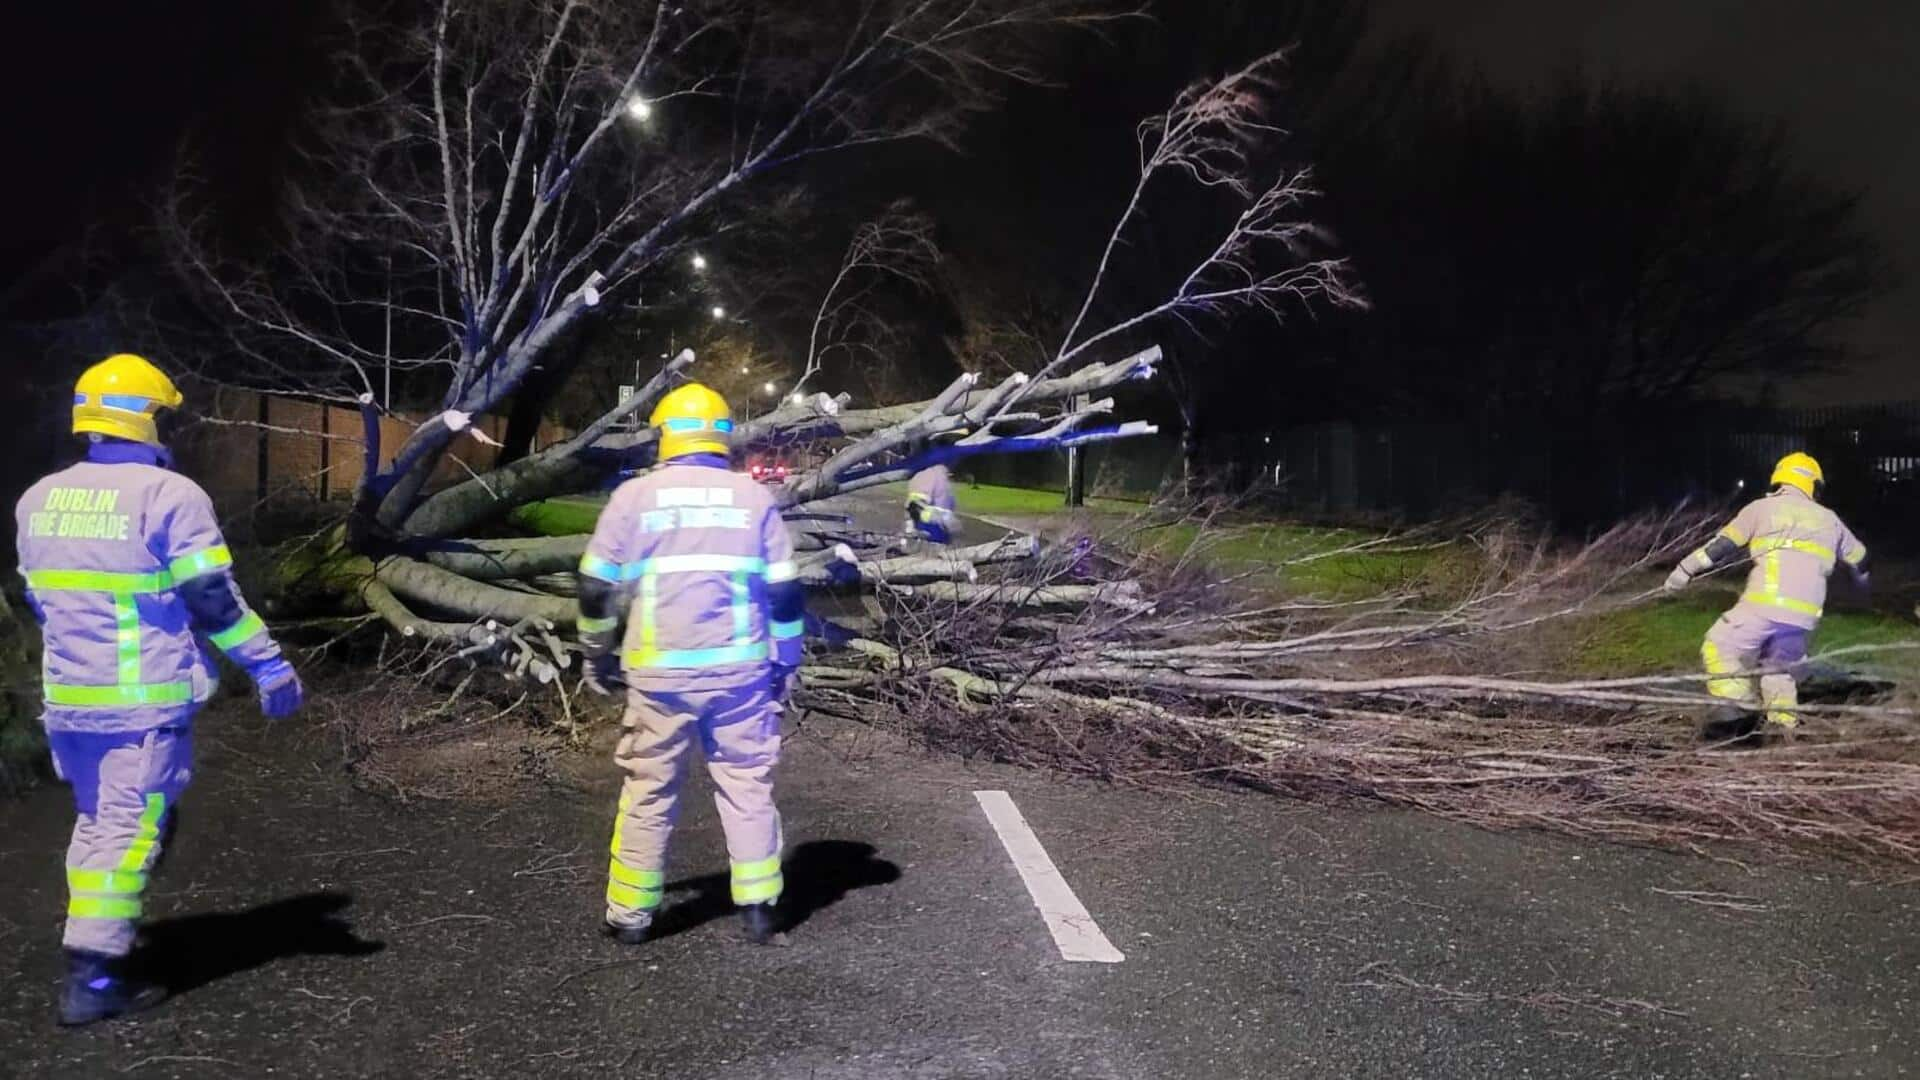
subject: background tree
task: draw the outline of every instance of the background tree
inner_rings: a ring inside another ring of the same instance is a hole
[[[1608,86],[1571,73],[1540,96],[1500,90],[1474,78],[1424,78],[1388,141],[1348,142],[1324,167],[1341,178],[1334,216],[1382,302],[1381,337],[1369,355],[1414,399],[1520,415],[1547,412],[1556,422],[1688,397],[1718,377],[1791,374],[1836,358],[1835,333],[1885,286],[1885,263],[1858,221],[1856,198],[1796,169],[1778,130],[1743,118],[1707,95],[1689,91]]]
[[[1497,88],[1422,38],[1394,38],[1369,30],[1364,4],[1306,2],[1160,9],[1161,22],[1127,44],[1137,63],[1118,73],[1092,57],[1072,57],[1060,98],[1019,92],[997,124],[1004,155],[925,199],[939,220],[967,223],[948,263],[989,267],[964,311],[968,326],[1013,326],[1098,243],[1098,220],[1045,212],[1089,190],[1117,190],[1132,173],[1104,150],[1119,122],[1070,104],[1081,100],[1128,101],[1186,70],[1225,67],[1250,54],[1288,46],[1286,139],[1267,151],[1312,169],[1328,200],[1316,219],[1348,257],[1374,306],[1359,317],[1331,310],[1281,323],[1256,319],[1163,340],[1170,358],[1205,355],[1204,365],[1168,365],[1179,408],[1163,418],[1197,435],[1192,447],[1224,466],[1289,426],[1331,420],[1467,424],[1560,463],[1540,494],[1592,511],[1595,461],[1581,459],[1578,446],[1618,441],[1602,433],[1640,418],[1670,430],[1698,425],[1700,400],[1843,359],[1849,321],[1887,287],[1887,264],[1863,226],[1854,197],[1795,162],[1783,132],[1695,88],[1611,84],[1576,69],[1540,90]],[[1177,266],[1180,239],[1211,211],[1203,198],[1159,207],[1128,242]],[[1031,125],[1071,146],[1065,171],[1025,168],[1031,153],[1017,131]],[[1666,417],[1667,409],[1695,409],[1686,425]],[[978,348],[991,334],[968,332]]]

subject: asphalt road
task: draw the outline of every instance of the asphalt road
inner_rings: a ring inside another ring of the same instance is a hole
[[[177,845],[155,886],[153,948],[179,996],[148,1017],[70,1033],[52,1026],[67,795],[53,787],[0,807],[0,935],[17,959],[0,978],[0,1072],[10,1076],[1237,1077],[1899,1076],[1920,1067],[1914,1024],[1920,950],[1914,884],[1860,884],[1861,868],[1767,867],[1477,830],[1404,813],[1329,810],[1250,795],[1177,796],[1115,789],[926,755],[859,728],[805,721],[791,737],[779,785],[789,827],[792,928],[785,949],[742,944],[725,901],[725,853],[704,783],[696,784],[674,848],[668,938],[632,950],[596,933],[616,777],[597,753],[559,761],[562,779],[513,784],[480,801],[398,800],[356,788],[320,731],[262,726],[226,708],[205,718],[201,768]],[[1118,964],[1065,963],[972,792],[1009,790],[1072,888],[1126,959]],[[524,751],[498,729],[449,748],[447,761],[510,772]],[[1684,893],[1737,894],[1739,909],[1703,906]]]

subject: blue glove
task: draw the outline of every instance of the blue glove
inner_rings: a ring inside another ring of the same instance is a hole
[[[277,656],[249,667],[248,672],[259,694],[262,712],[268,719],[281,719],[292,715],[300,709],[304,702],[304,690],[294,669],[284,658]]]

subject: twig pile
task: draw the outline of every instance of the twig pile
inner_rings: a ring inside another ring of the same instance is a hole
[[[1652,601],[1648,571],[1673,559],[1702,533],[1700,519],[1676,515],[1635,520],[1572,552],[1523,540],[1517,528],[1486,520],[1461,527],[1481,571],[1462,597],[1435,607],[1409,586],[1357,601],[1271,603],[1210,571],[1192,554],[1170,565],[1083,540],[1054,547],[1028,563],[986,561],[968,589],[879,581],[881,591],[852,618],[847,650],[806,669],[808,704],[878,719],[950,748],[1146,785],[1193,777],[1225,778],[1302,796],[1374,799],[1496,827],[1533,826],[1604,838],[1672,845],[1741,841],[1920,862],[1920,755],[1906,654],[1893,653],[1895,678],[1860,702],[1806,704],[1799,741],[1763,750],[1701,740],[1696,721],[1710,704],[1694,673],[1574,681],[1515,670],[1529,658],[1547,663],[1538,643],[1578,619]],[[1428,535],[1359,540],[1337,552],[1428,544]]]

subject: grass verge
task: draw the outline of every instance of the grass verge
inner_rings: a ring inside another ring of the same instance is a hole
[[[517,526],[539,535],[550,536],[571,536],[591,533],[605,504],[603,499],[557,498],[523,505],[512,511],[508,519]]]
[[[1320,528],[1288,523],[1201,526],[1190,523],[1178,523],[1143,534],[1144,548],[1167,558],[1198,557],[1230,574],[1272,569],[1269,586],[1289,594],[1333,600],[1353,600],[1406,589],[1435,600],[1457,595],[1471,583],[1474,569],[1471,553],[1454,544],[1415,541],[1378,543],[1381,534],[1346,528]]]
[[[1578,674],[1629,676],[1698,667],[1701,642],[1712,625],[1738,599],[1734,592],[1725,590],[1701,591],[1601,615],[1576,619],[1569,660]],[[1882,612],[1834,609],[1825,616],[1810,645],[1813,653],[1861,645],[1884,645],[1920,642],[1920,628]]]
[[[1356,599],[1405,588],[1436,597],[1456,594],[1471,581],[1472,562],[1456,545],[1384,544],[1375,548],[1355,549],[1379,535],[1356,529],[1319,528],[1287,523],[1215,523],[1204,528],[1194,523],[1176,523],[1130,534],[1131,544],[1170,560],[1192,555],[1230,574],[1271,568],[1275,576],[1269,584],[1286,593],[1338,600]],[[964,514],[989,517],[1043,516],[1064,511],[1064,497],[1061,491],[986,485],[955,485],[956,507]],[[1109,498],[1089,498],[1086,510],[1105,515],[1140,514],[1144,504]]]
[[[1064,492],[1057,490],[1032,489],[983,484],[969,484],[961,482],[953,486],[956,508],[962,513],[978,516],[1047,514],[1065,509]],[[1137,512],[1145,508],[1143,503],[1101,497],[1088,497],[1085,510],[1120,513]]]

